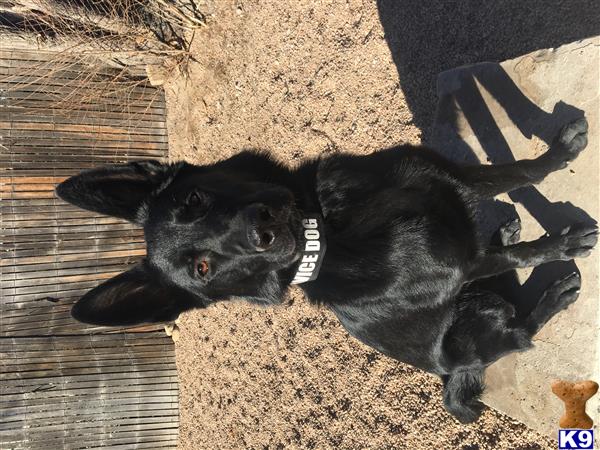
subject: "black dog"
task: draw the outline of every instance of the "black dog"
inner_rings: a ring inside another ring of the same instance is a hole
[[[550,318],[577,299],[581,282],[576,273],[550,286],[529,316],[518,318],[512,305],[496,294],[476,288],[473,281],[515,269],[588,255],[597,241],[597,226],[574,225],[555,236],[546,236],[532,242],[516,243],[520,224],[514,221],[501,230],[504,246],[489,246],[478,241],[472,220],[475,202],[543,180],[549,173],[565,167],[587,144],[587,121],[581,119],[565,126],[550,149],[537,159],[496,166],[458,167],[428,149],[401,146],[366,156],[339,154],[307,162],[292,170],[279,165],[261,153],[246,151],[219,163],[200,167],[183,163],[168,165],[148,161],[91,170],[68,179],[56,188],[60,198],[86,209],[122,218],[144,226],[148,256],[141,264],[93,289],[73,307],[72,314],[78,320],[101,325],[121,325],[172,320],[185,310],[205,307],[219,300],[239,298],[263,305],[279,303],[290,282],[299,283],[311,301],[331,308],[351,335],[391,357],[441,376],[444,383],[444,402],[448,411],[465,423],[477,419],[481,408],[482,379],[485,367],[506,354],[531,348],[531,338]]]

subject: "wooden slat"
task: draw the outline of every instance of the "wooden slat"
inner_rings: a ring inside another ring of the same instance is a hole
[[[16,208],[8,207],[0,207],[0,213],[2,213],[4,219],[4,223],[11,223],[26,222],[32,220],[59,220],[66,216],[70,218],[86,218],[92,220],[104,217],[96,213],[81,209],[70,209],[62,208],[61,205],[57,205],[57,207],[49,210],[48,208],[38,208],[37,210],[23,211]]]
[[[53,359],[49,357],[48,352],[60,353],[59,364],[68,361],[77,361],[84,360],[90,363],[90,354],[92,354],[95,361],[109,361],[122,359],[146,361],[153,361],[157,358],[164,358],[172,355],[172,343],[167,340],[160,339],[147,342],[131,348],[127,346],[119,347],[120,353],[115,351],[115,346],[94,346],[86,347],[88,351],[84,353],[81,346],[72,348],[52,348],[43,350],[39,349],[34,350],[27,348],[24,349],[20,347],[19,353],[7,351],[1,353],[10,361],[3,362],[3,367],[18,364],[25,366],[30,362],[25,360],[31,358],[35,364],[41,361],[51,364]],[[39,383],[34,380],[30,383],[22,382],[36,387]],[[86,388],[93,386],[84,385],[80,386],[74,385],[74,387],[81,387]],[[70,386],[65,384],[64,387],[69,390]],[[104,367],[104,362],[98,366]],[[119,338],[122,333],[116,336]],[[87,380],[81,379],[82,382]],[[61,387],[59,386],[54,392]]]
[[[139,345],[130,347],[126,345],[119,347],[120,353],[116,352],[114,345],[110,346],[99,344],[91,346],[87,346],[87,352],[83,352],[84,345],[66,348],[60,347],[56,348],[52,347],[43,349],[31,349],[27,347],[18,346],[19,352],[14,351],[3,351],[2,353],[8,361],[4,361],[2,366],[5,371],[7,366],[21,365],[24,367],[31,363],[27,359],[31,358],[34,365],[44,360],[47,364],[51,364],[54,360],[59,361],[59,365],[66,361],[77,361],[84,360],[90,363],[90,354],[92,354],[95,361],[115,360],[124,359],[146,361],[153,361],[157,358],[164,358],[172,355],[172,343],[167,340],[161,339],[155,339]],[[60,354],[60,360],[49,357],[48,353],[55,354]],[[35,385],[40,384],[35,380],[30,384]],[[122,337],[121,332],[114,340]],[[66,384],[65,388],[70,388]],[[79,386],[82,387],[91,387],[89,386]],[[103,364],[97,366],[103,366]]]
[[[2,48],[0,51],[0,61],[3,66],[13,67],[17,67],[21,65],[20,63],[42,65],[47,72],[49,69],[60,70],[64,67],[68,67],[79,72],[92,68],[94,69],[93,75],[100,77],[106,75],[113,76],[124,73],[132,73],[124,69],[119,69],[101,64],[95,59],[73,60],[72,52],[51,51],[37,48],[35,49],[16,49]]]
[[[95,447],[100,442],[109,442],[114,445],[117,442],[131,442],[132,448],[138,448],[134,445],[138,442],[145,441],[154,443],[165,442],[173,442],[177,437],[177,431],[176,427],[159,429],[155,428],[146,428],[143,433],[142,430],[127,431],[115,429],[118,433],[119,439],[113,439],[114,431],[97,431],[77,432],[77,430],[72,431],[66,426],[64,432],[47,433],[43,440],[47,446],[46,449],[57,448],[67,448],[71,445],[81,446],[88,449],[90,445]],[[20,442],[20,440],[4,440],[5,444],[9,445]],[[27,434],[24,433],[19,436],[24,436],[35,437],[36,435],[27,430]],[[39,440],[43,436],[37,436]]]
[[[27,93],[19,93],[11,92],[9,97],[0,97],[0,105],[4,105],[4,107],[18,107],[47,110],[60,109],[71,111],[72,114],[76,114],[86,111],[137,114],[135,113],[160,115],[165,113],[165,106],[162,102],[148,103],[143,102],[131,103],[126,103],[115,99],[105,102],[92,101],[88,102],[79,99],[67,100],[63,99],[59,96]]]
[[[80,223],[64,223],[60,221],[42,223],[38,225],[31,224],[31,226],[21,227],[3,227],[3,233],[6,238],[19,235],[29,235],[34,234],[38,235],[57,234],[62,234],[83,233],[88,232],[92,233],[104,231],[119,230],[123,230],[130,231],[138,229],[133,225],[129,223],[110,218],[101,218],[97,224],[92,220],[88,222]]]
[[[91,275],[113,273],[119,273],[132,267],[132,261],[121,261],[117,264],[102,265],[94,266],[93,264],[88,266],[71,268],[57,268],[41,271],[36,271],[20,273],[8,273],[0,286],[5,287],[17,287],[29,285],[34,279],[36,284],[53,284],[57,280],[63,280],[74,277],[79,277],[83,280],[86,276]],[[89,278],[92,279],[99,279],[97,278]]]
[[[69,78],[70,74],[57,73],[51,76],[22,75],[15,75],[15,70],[10,68],[0,66],[0,88],[9,92],[14,91],[26,92],[31,91],[35,92],[49,90],[49,92],[62,93],[68,95],[81,91],[87,92],[91,92],[95,95],[103,96],[107,95],[119,95],[126,99],[151,101],[155,98],[163,98],[163,91],[147,84],[139,83],[135,81],[129,82],[119,83],[81,78]]]
[[[4,268],[3,272],[9,279],[14,273],[15,277],[32,278],[40,277],[32,274],[40,274],[42,277],[47,275],[46,272],[50,272],[57,275],[64,274],[84,273],[96,267],[101,267],[103,268],[117,266],[128,266],[140,259],[132,255],[126,255],[114,258],[94,258],[90,259],[65,261],[64,260],[41,264],[27,264],[9,267]]]
[[[143,234],[141,230],[136,230],[125,225],[114,228],[109,228],[105,230],[97,230],[92,226],[88,226],[85,230],[80,232],[70,231],[66,228],[60,230],[60,236],[56,230],[47,232],[40,231],[35,233],[28,232],[21,235],[6,233],[2,246],[6,245],[24,243],[36,242],[40,244],[55,242],[59,242],[64,245],[68,245],[67,240],[73,241],[88,240],[94,241],[99,239],[108,238],[116,238],[123,235],[125,231],[129,232],[131,237],[141,237]],[[74,245],[78,242],[72,242]]]
[[[75,245],[67,247],[63,246],[27,249],[27,248],[3,250],[3,261],[8,265],[30,264],[32,259],[43,258],[54,258],[59,257],[72,258],[76,258],[78,254],[87,255],[91,247],[75,243]],[[130,254],[136,256],[145,251],[145,244],[141,236],[137,240],[131,239],[119,244],[112,244],[108,241],[100,242],[96,242],[94,248],[101,259],[103,253],[126,251],[132,252]]]
[[[14,426],[32,421],[40,422],[41,421],[55,422],[57,418],[69,418],[72,420],[78,420],[78,418],[89,418],[95,415],[101,414],[108,414],[120,416],[125,416],[133,412],[142,411],[147,413],[167,415],[177,410],[177,403],[168,402],[168,404],[160,403],[143,403],[134,402],[127,404],[104,405],[101,403],[93,404],[89,404],[89,407],[83,407],[72,412],[60,405],[61,408],[56,408],[46,411],[20,411],[14,416],[5,415],[3,427]]]
[[[132,141],[128,140],[102,140],[102,135],[98,136],[98,141],[91,138],[80,138],[74,137],[54,138],[51,134],[41,133],[36,137],[3,137],[3,145],[7,147],[19,147],[33,149],[37,147],[58,147],[56,146],[71,148],[71,147],[92,150],[96,148],[103,149],[113,148],[126,150],[133,149],[156,150],[167,150],[166,142],[143,142],[139,140]],[[4,155],[4,159],[11,155]],[[19,157],[14,157],[17,161]]]
[[[3,314],[7,319],[11,317],[16,316],[35,314],[46,314],[51,315],[55,310],[58,313],[65,308],[70,308],[74,302],[87,293],[92,288],[96,285],[92,282],[89,287],[83,286],[77,289],[54,290],[44,293],[34,293],[15,295],[6,295],[6,302],[3,309]],[[47,300],[48,297],[59,300],[56,302]]]
[[[159,159],[165,153],[159,148],[137,148],[125,146],[123,148],[119,147],[101,147],[99,143],[95,142],[91,147],[74,146],[68,147],[38,146],[34,146],[35,141],[31,141],[28,145],[22,146],[17,145],[13,146],[13,153],[9,155],[0,155],[0,163],[7,168],[15,169],[21,167],[23,162],[29,163],[36,162],[43,165],[49,162],[61,163],[62,162],[90,163],[96,166],[151,159]]]
[[[124,390],[124,386],[129,386],[133,389],[138,389],[146,392],[151,391],[158,385],[168,385],[172,390],[177,390],[178,382],[177,375],[170,374],[166,375],[154,375],[146,378],[139,372],[134,380],[129,374],[111,375],[100,375],[93,377],[86,377],[83,379],[60,382],[45,380],[24,380],[20,383],[7,384],[3,389],[3,395],[10,396],[26,396],[34,398],[48,394],[65,395],[78,395],[79,390],[98,389],[104,392],[117,393]]]
[[[83,281],[100,280],[107,280],[117,275],[122,272],[122,268],[120,267],[109,266],[104,272],[98,273],[90,273],[52,277],[45,275],[40,278],[24,278],[4,280],[0,281],[0,287],[7,290],[9,293],[12,288],[27,287],[32,285],[32,281],[37,286],[43,286],[61,284],[74,283]]]
[[[147,159],[166,160],[167,152],[164,93],[146,83],[119,87],[106,81],[116,73],[112,69],[100,70],[100,75],[87,76],[85,65],[76,63],[54,71],[50,54],[0,50],[0,257],[0,411],[0,442],[14,449],[85,448],[144,449],[176,448],[179,422],[177,373],[172,341],[164,335],[159,324],[124,329],[92,326],[75,322],[70,314],[71,306],[85,293],[105,280],[131,267],[146,254],[142,229],[124,221],[79,209],[58,199],[54,192],[56,185],[82,170],[102,165]],[[59,299],[57,303],[44,300],[49,296]]]
[[[114,394],[120,394],[137,397],[140,396],[151,396],[155,391],[163,395],[169,394],[174,396],[178,394],[177,384],[173,382],[142,384],[135,384],[123,385],[120,380],[116,380],[112,384],[95,381],[86,383],[89,387],[81,387],[63,386],[63,389],[50,389],[10,394],[3,393],[0,407],[5,407],[13,402],[23,402],[27,401],[36,402],[47,402],[51,404],[58,401],[70,400],[77,398],[95,398],[100,393],[104,392],[108,389]]]
[[[52,292],[42,293],[31,292],[26,294],[3,293],[5,300],[3,304],[3,312],[8,318],[12,315],[19,315],[19,312],[25,312],[28,314],[52,312],[53,310],[60,311],[60,308],[70,304],[85,294],[89,289],[94,287],[99,282],[84,282],[77,286],[67,286],[67,289],[60,290],[54,289],[54,286],[50,286]],[[43,288],[48,290],[48,285]]]
[[[58,317],[70,314],[71,307],[75,302],[76,298],[74,296],[70,298],[62,298],[57,302],[52,302],[45,300],[40,300],[40,305],[33,304],[33,302],[23,302],[12,304],[16,307],[13,309],[8,309],[4,312],[2,320],[8,323],[13,320],[16,321],[35,321],[42,317],[49,317],[54,316]],[[46,308],[42,306],[42,302],[47,304]]]
[[[44,184],[56,184],[63,181],[67,178],[65,177],[43,176],[45,177],[28,177],[18,178],[0,177],[0,185],[8,183],[14,183],[39,184],[37,183]]]
[[[7,207],[12,207],[27,206],[25,207],[35,206],[48,207],[40,209],[42,211],[46,211],[50,212],[54,210],[55,207],[59,207],[74,210],[80,209],[75,206],[64,202],[57,197],[52,200],[36,199],[32,199],[24,201],[14,200],[8,199],[0,204],[0,211],[5,212]],[[11,176],[1,175],[2,179],[11,178]],[[51,171],[50,171],[53,175],[55,174]]]
[[[123,107],[129,107],[133,106],[146,108],[165,109],[164,97],[157,92],[147,91],[139,93],[135,92],[111,92],[85,89],[85,88],[60,87],[54,86],[35,85],[23,86],[21,90],[17,86],[13,86],[3,83],[0,79],[0,93],[9,101],[14,100],[19,101],[25,99],[29,100],[59,102],[59,104],[73,102],[74,105],[93,105],[97,104],[106,105],[119,105]]]
[[[89,444],[85,442],[81,443],[67,444],[58,447],[59,450],[79,450],[83,449],[90,450],[94,449],[113,450],[126,450],[137,449],[135,450],[151,449],[155,450],[169,448],[176,448],[176,438],[171,438],[167,440],[159,440],[143,437],[138,439],[131,438],[131,440],[119,440],[112,438],[108,441],[100,440]],[[33,444],[28,443],[24,450],[49,450],[44,445],[39,443]],[[118,445],[113,445],[113,442],[123,442]],[[12,450],[22,450],[20,448]]]
[[[10,139],[20,139],[25,138],[36,139],[42,136],[46,139],[50,138],[55,139],[64,139],[73,140],[77,139],[97,141],[97,142],[110,141],[120,141],[132,143],[167,143],[166,135],[162,134],[139,134],[135,135],[128,133],[100,130],[59,130],[47,129],[43,130],[37,129],[17,129],[13,127],[0,129],[0,136],[2,136],[10,142]]]
[[[134,438],[138,436],[169,436],[169,440],[163,440],[156,442],[170,442],[177,438],[177,424],[162,426],[159,424],[150,424],[139,427],[127,426],[121,429],[116,426],[114,428],[98,430],[80,427],[72,428],[64,425],[52,432],[46,432],[46,436],[45,441],[47,445],[46,449],[66,449],[73,445],[77,448],[89,448],[90,445],[96,446],[100,442],[107,441],[113,436],[115,432],[120,432],[118,436]],[[12,433],[5,436],[0,432],[0,442],[4,442],[10,448],[14,448],[13,445],[25,441],[33,440],[38,442],[44,440],[37,430],[27,429]],[[35,442],[32,448],[36,448]],[[138,448],[136,445],[131,448]]]
[[[109,438],[117,431],[120,439],[142,436],[168,436],[171,438],[177,438],[177,424],[171,424],[171,427],[156,425],[137,428],[121,429],[116,427],[109,431],[101,430],[97,430],[95,435],[94,430],[78,427],[63,426],[61,431],[47,431],[45,435],[45,441],[49,448],[57,448],[53,445],[63,445],[66,443],[75,443],[88,442],[95,445],[101,440]],[[5,433],[0,434],[1,442],[8,445],[20,442],[25,436],[42,438],[35,431],[28,429],[9,434]]]
[[[82,367],[62,367],[59,369],[51,369],[27,371],[21,371],[10,373],[0,374],[0,380],[4,383],[16,382],[23,380],[44,378],[46,380],[61,379],[64,377],[72,377],[92,375],[96,374],[121,373],[128,367],[131,369],[141,373],[146,372],[154,372],[171,371],[176,370],[173,359],[170,364],[162,362],[134,363],[131,361],[99,366],[90,362]]]
[[[58,383],[57,381],[43,380],[24,380],[20,383],[7,384],[3,389],[3,395],[17,395],[36,396],[47,393],[77,395],[78,390],[93,389],[99,389],[104,392],[116,393],[126,385],[136,389],[140,389],[144,391],[152,391],[157,384],[162,385],[168,385],[176,390],[178,385],[177,375],[173,374],[153,375],[145,378],[142,373],[138,373],[134,380],[130,374],[109,374],[85,377],[84,379],[74,379]]]
[[[133,258],[138,259],[137,257],[145,255],[145,249],[137,249],[133,250],[122,250],[102,252],[92,252],[61,255],[58,259],[56,255],[42,257],[20,258],[22,259],[9,258],[0,259],[0,266],[9,266],[13,272],[35,270],[42,265],[47,268],[46,264],[51,263],[55,263],[59,259],[63,263],[63,267],[69,267],[68,263],[72,262],[83,263],[86,261],[95,261],[112,260],[115,258]],[[3,273],[12,273],[4,268]]]
[[[85,225],[91,223],[101,225],[123,224],[123,220],[108,216],[99,216],[92,218],[88,217],[82,218],[76,217],[72,218],[70,215],[61,219],[31,219],[27,221],[21,221],[3,220],[2,225],[2,229],[12,229],[19,230],[24,228],[53,227],[59,226],[64,227]],[[23,184],[21,185],[16,185],[0,188],[7,190],[13,188],[22,189],[33,192],[37,190],[41,191],[48,190],[54,191],[55,185],[34,184],[28,185]]]
[[[18,367],[19,374],[31,371],[45,369],[59,371],[65,368],[84,368],[89,366],[90,362],[89,355],[80,355],[69,357],[61,355],[60,361],[48,361],[46,357],[40,356],[37,361],[28,361],[22,362],[24,358],[19,358],[7,356],[10,360],[1,362],[0,367],[6,369],[12,367]],[[165,352],[150,351],[152,352],[138,353],[134,356],[139,359],[143,355],[143,361],[135,364],[154,364],[163,363],[171,368],[174,363],[171,358],[172,354]],[[123,354],[119,355],[112,353],[104,355],[94,353],[94,360],[101,363],[103,367],[115,365],[133,364],[131,354]],[[2,401],[6,400],[0,399]]]
[[[159,120],[166,112],[164,107],[159,107],[135,105],[126,105],[117,103],[113,104],[84,103],[64,102],[31,98],[16,99],[4,98],[0,98],[0,109],[7,111],[13,110],[28,111],[32,113],[48,114],[51,110],[58,114],[65,115],[77,118],[91,116],[97,117],[118,118],[126,119],[128,123],[133,123],[137,120],[143,119],[155,121]]]
[[[72,79],[88,83],[93,83],[115,85],[137,86],[143,89],[154,90],[160,90],[156,87],[151,85],[145,76],[141,76],[109,67],[94,66],[92,71],[90,71],[91,66],[73,61],[66,62],[54,60],[36,60],[30,57],[25,58],[20,55],[13,56],[0,57],[0,68],[4,73],[11,74],[10,81],[16,76],[17,82],[19,76],[26,79],[38,77],[42,77],[54,80],[67,76]],[[21,67],[26,67],[28,70],[21,70]],[[117,78],[120,73],[122,78]]]
[[[50,366],[54,365],[59,367],[63,364],[78,363],[84,362],[89,365],[89,355],[83,355],[79,352],[71,355],[65,352],[60,354],[60,361],[48,361],[48,357],[42,352],[28,352],[20,350],[18,354],[14,351],[2,352],[3,358],[0,362],[0,367],[7,367],[16,364],[23,368],[34,368],[43,364]],[[170,346],[154,346],[148,345],[136,348],[134,354],[136,358],[142,358],[146,361],[154,361],[158,358],[164,358],[171,355],[170,351],[164,349],[170,349]],[[110,361],[131,360],[131,356],[132,352],[125,352],[117,354],[113,352],[104,354],[101,352],[94,351],[95,360],[105,362]],[[4,401],[4,398],[0,398],[0,401]]]
[[[0,167],[0,176],[37,176],[47,174],[49,170],[40,168],[13,170],[12,168]],[[79,170],[75,168],[67,169],[58,168],[58,169],[51,170],[51,174],[58,176],[71,176],[76,174],[80,172],[83,168]],[[127,162],[125,159],[121,162]]]
[[[72,254],[89,252],[90,250],[100,252],[118,250],[137,249],[144,248],[143,235],[135,236],[130,236],[122,236],[114,238],[98,239],[93,240],[91,248],[89,243],[75,241],[45,242],[38,246],[33,243],[5,244],[0,244],[0,250],[5,257],[10,258],[14,258],[38,256],[48,256]]]
[[[86,69],[78,70],[74,67],[69,68],[65,67],[58,70],[51,70],[39,64],[22,61],[12,66],[0,59],[0,80],[5,83],[24,85],[36,83],[41,84],[47,83],[57,85],[62,82],[64,86],[72,87],[74,90],[81,86],[95,89],[100,92],[125,92],[131,90],[145,91],[151,94],[155,92],[162,97],[162,91],[141,80],[130,80],[123,79],[119,82],[115,82],[116,79],[114,75],[92,74]]]
[[[162,416],[155,417],[150,415],[146,415],[141,412],[135,418],[124,417],[120,418],[104,417],[102,421],[102,430],[107,430],[114,433],[119,431],[126,432],[136,430],[174,430],[174,433],[164,433],[167,434],[177,434],[178,421],[172,421],[167,417]],[[29,428],[24,430],[14,430],[0,431],[0,442],[7,442],[17,436],[27,436],[32,437],[44,432],[48,433],[48,436],[56,436],[55,432],[72,431],[66,435],[92,433],[94,429],[98,427],[98,423],[92,419],[90,420],[82,421],[70,424],[63,423],[59,418],[58,423],[47,425],[42,428],[38,427]]]
[[[26,74],[14,75],[15,71],[10,68],[0,66],[0,85],[3,89],[10,90],[42,90],[46,87],[62,87],[73,91],[78,89],[88,91],[100,92],[107,95],[132,93],[137,94],[145,94],[151,96],[162,96],[163,92],[146,84],[139,84],[135,82],[127,83],[116,83],[108,81],[96,80],[82,77],[74,78],[68,73],[57,73],[53,75],[45,74],[38,71],[39,75],[31,74]]]
[[[142,134],[163,135],[167,134],[166,126],[165,122],[148,120],[132,120],[131,116],[114,117],[103,115],[96,116],[85,114],[79,114],[75,116],[60,112],[55,110],[50,113],[37,112],[36,114],[30,113],[25,113],[19,108],[4,108],[0,110],[0,121],[7,123],[14,127],[19,127],[27,125],[32,127],[39,126],[51,126],[57,129],[69,129],[70,127],[107,128],[128,130],[133,135]]]
[[[39,255],[48,255],[70,253],[78,252],[101,251],[118,248],[123,245],[144,243],[143,232],[130,231],[129,233],[118,233],[117,236],[109,234],[93,237],[89,240],[82,241],[83,238],[76,236],[73,240],[47,241],[38,240],[30,241],[0,243],[0,251],[8,257],[23,255],[27,254],[28,256]],[[139,248],[138,244],[135,248]]]
[[[174,438],[173,440],[157,442],[151,442],[147,443],[143,442],[137,442],[128,444],[114,445],[107,443],[101,443],[100,445],[83,447],[87,450],[99,449],[100,448],[104,450],[129,450],[133,448],[137,450],[152,449],[152,450],[173,449],[177,448],[177,442]],[[83,448],[81,447],[68,447],[66,450],[79,450]]]
[[[0,325],[6,333],[10,332],[11,328],[16,331],[26,330],[31,328],[36,329],[42,328],[52,323],[52,326],[56,326],[58,323],[69,324],[72,320],[70,309],[73,303],[72,301],[68,308],[57,308],[37,314],[26,314],[27,310],[20,311],[25,314],[16,315],[18,314],[11,315],[3,314],[3,316],[0,320]],[[0,366],[4,363],[0,362]],[[67,306],[65,304],[60,306]]]
[[[45,439],[50,449],[54,445],[69,443],[89,442],[96,445],[98,441],[108,439],[117,431],[120,439],[124,439],[133,437],[136,438],[140,436],[149,437],[149,436],[158,437],[167,436],[171,439],[177,437],[177,428],[172,426],[159,428],[160,427],[155,426],[142,428],[149,431],[146,433],[140,433],[140,429],[121,430],[115,427],[112,431],[96,430],[96,433],[88,429],[66,427],[65,432],[47,432]],[[4,439],[2,442],[7,445],[13,443],[20,442],[17,440]],[[22,435],[34,436],[36,434],[27,429]]]
[[[82,281],[76,282],[72,281],[64,282],[56,282],[52,284],[42,285],[37,285],[13,288],[3,288],[2,293],[4,300],[4,305],[9,306],[15,302],[19,302],[23,295],[31,294],[35,294],[36,297],[57,297],[58,293],[69,289],[85,289],[90,290],[98,285],[102,281],[113,276],[109,274],[104,278],[100,278],[89,281]]]
[[[76,123],[72,124],[58,123],[54,121],[54,117],[44,117],[45,121],[40,123],[33,122],[29,120],[25,122],[14,121],[3,121],[0,117],[0,130],[31,130],[38,131],[73,132],[90,134],[93,133],[127,135],[134,140],[139,136],[166,136],[166,130],[163,128],[144,128],[140,129],[133,127],[116,126],[112,126],[100,124],[80,124]],[[0,134],[5,132],[0,131]]]
[[[35,117],[50,117],[50,123],[102,124],[109,123],[113,123],[130,128],[135,127],[155,127],[163,129],[167,126],[164,121],[164,112],[154,113],[150,112],[136,113],[135,114],[130,111],[113,111],[102,109],[88,110],[75,110],[57,107],[51,108],[46,108],[42,105],[31,105],[27,107],[20,105],[4,105],[0,110],[0,119],[8,121],[29,121],[36,122]]]
[[[39,107],[43,104],[53,105],[53,109],[67,109],[73,111],[79,111],[93,108],[98,111],[133,112],[146,112],[150,114],[158,114],[165,109],[164,95],[146,90],[138,91],[109,91],[101,92],[92,88],[81,86],[77,87],[40,85],[20,85],[3,83],[0,78],[0,94],[2,94],[2,103],[8,107],[24,106],[25,104]]]
[[[100,79],[107,77],[112,80],[118,75],[126,76],[130,79],[134,79],[142,81],[146,81],[142,73],[134,72],[128,69],[121,69],[102,64],[97,60],[93,60],[86,57],[85,59],[74,60],[72,55],[66,54],[63,52],[49,52],[39,49],[32,51],[25,51],[22,49],[2,49],[0,56],[0,64],[4,67],[19,67],[31,65],[35,65],[44,69],[46,74],[50,73],[52,75],[58,71],[62,71],[68,69],[75,71],[81,75],[82,73]]]
[[[137,99],[129,100],[126,94],[97,94],[97,98],[86,94],[93,91],[86,92],[81,89],[71,95],[52,92],[31,91],[29,92],[0,89],[0,94],[4,96],[0,100],[4,106],[21,106],[30,105],[37,108],[46,107],[71,110],[73,112],[89,110],[95,111],[138,112],[153,114],[159,114],[165,110],[166,106],[163,98],[157,96],[146,99],[136,94]]]
[[[113,429],[127,431],[138,429],[140,430],[149,429],[160,429],[177,428],[179,423],[178,420],[172,420],[168,417],[162,416],[155,417],[138,414],[137,417],[112,418],[108,417],[102,421],[102,427],[108,429]],[[75,423],[62,423],[60,422],[42,427],[32,427],[25,430],[14,430],[0,431],[0,442],[3,442],[1,437],[7,437],[26,434],[30,436],[38,433],[51,432],[61,430],[67,426],[69,430],[77,432],[85,432],[98,427],[97,421],[92,418],[88,421],[79,421]]]
[[[59,382],[74,383],[80,380],[94,381],[95,380],[118,379],[123,383],[127,383],[130,378],[124,377],[124,368],[119,369],[115,368],[110,371],[99,373],[90,373],[82,375],[67,375],[52,377],[44,377],[43,379],[31,378],[3,380],[3,384],[8,391],[12,387],[16,387],[21,390],[25,386],[27,382],[41,386],[49,384],[55,384]],[[150,381],[163,377],[177,377],[177,370],[160,367],[160,369],[152,370],[139,370],[139,368],[129,371],[137,377],[148,379]]]
[[[62,336],[58,339],[50,339],[35,337],[13,339],[9,337],[0,339],[0,351],[5,351],[21,345],[38,350],[68,349],[72,348],[79,349],[84,346],[87,348],[99,348],[110,347],[131,349],[132,351],[141,346],[163,344],[168,345],[172,342],[161,333],[150,333],[140,340],[138,336],[125,333],[121,333],[121,339],[116,340],[114,336],[105,334],[94,334],[86,336]]]

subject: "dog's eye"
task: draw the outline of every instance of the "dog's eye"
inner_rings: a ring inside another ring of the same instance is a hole
[[[195,267],[194,266],[194,271],[198,276],[203,277],[208,273],[209,269],[209,265],[208,263],[205,259],[197,258],[194,263]]]
[[[186,200],[186,205],[189,206],[198,206],[202,203],[202,199],[200,194],[196,191],[192,191],[188,196]]]
[[[207,214],[211,207],[211,199],[209,195],[201,191],[195,190],[189,193],[185,201],[185,205],[187,213],[189,213],[191,217],[196,218],[203,217]]]

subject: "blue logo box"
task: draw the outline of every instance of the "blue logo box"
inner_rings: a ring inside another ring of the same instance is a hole
[[[594,447],[594,430],[592,429],[585,430],[579,429],[559,429],[559,450],[592,450]]]

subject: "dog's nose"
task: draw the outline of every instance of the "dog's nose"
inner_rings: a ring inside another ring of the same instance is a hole
[[[276,241],[276,233],[274,229],[262,227],[258,227],[250,227],[248,234],[248,239],[250,244],[256,251],[260,252],[268,250]]]
[[[277,213],[271,208],[262,204],[254,204],[247,208],[248,226],[248,236],[250,245],[257,251],[264,251],[270,248],[276,242]]]
[[[273,230],[266,229],[268,230],[257,230],[255,239],[254,240],[254,246],[258,251],[262,251],[266,250],[272,246],[275,241],[275,234]]]

